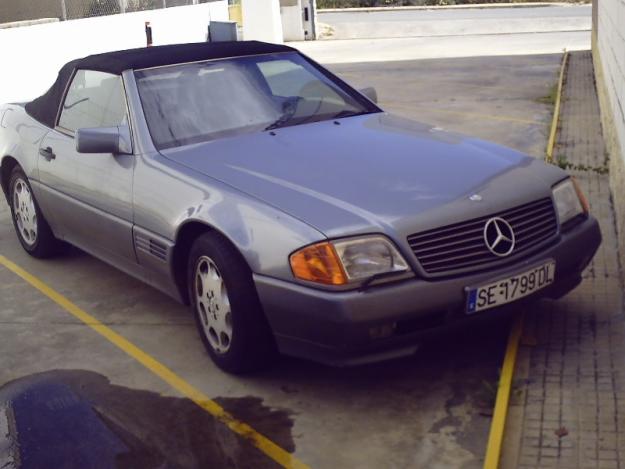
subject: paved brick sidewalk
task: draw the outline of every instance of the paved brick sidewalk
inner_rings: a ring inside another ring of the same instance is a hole
[[[570,170],[579,180],[590,202],[592,213],[599,219],[604,239],[603,244],[594,260],[585,273],[582,285],[560,301],[543,301],[528,312],[515,378],[519,379],[507,427],[502,466],[510,468],[625,468],[625,329],[621,275],[617,254],[618,250],[608,176],[599,171],[605,167],[605,151],[602,135],[591,53],[584,51],[570,54],[562,104],[561,125],[554,157],[565,157],[568,163],[591,168],[584,170]]]

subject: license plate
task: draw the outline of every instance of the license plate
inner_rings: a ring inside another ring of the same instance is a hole
[[[467,289],[467,315],[512,302],[538,291],[553,283],[555,274],[555,261],[549,261],[537,267],[535,267],[522,273],[484,285]]]

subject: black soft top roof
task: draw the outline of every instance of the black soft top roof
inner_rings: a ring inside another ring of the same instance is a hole
[[[99,71],[119,75],[125,70],[147,68],[213,59],[292,51],[296,50],[290,47],[256,41],[242,41],[238,42],[195,43],[159,46],[126,50],[93,55],[71,61],[62,67],[54,84],[44,95],[26,104],[26,112],[31,116],[48,127],[54,127],[57,114],[67,85],[72,76],[75,69],[82,69]]]

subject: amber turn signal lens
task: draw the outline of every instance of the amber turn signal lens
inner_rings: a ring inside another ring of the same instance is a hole
[[[343,285],[347,283],[347,278],[337,254],[332,244],[328,242],[322,242],[304,248],[294,253],[290,257],[290,262],[293,273],[296,278],[303,280],[330,285]]]
[[[572,181],[584,213],[589,214],[590,210],[589,204],[577,180],[573,177],[570,177]]]

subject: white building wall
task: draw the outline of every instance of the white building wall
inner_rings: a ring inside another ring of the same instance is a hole
[[[597,84],[601,105],[604,137],[610,154],[610,177],[615,204],[617,223],[621,234],[625,234],[625,0],[597,0],[595,4],[597,17],[594,48],[595,70],[597,78]]]
[[[243,27],[243,40],[256,40],[274,43],[283,43],[282,23],[279,0],[241,0]]]
[[[615,123],[621,149],[621,156],[625,158],[625,0],[598,0],[598,26],[597,43],[600,53],[605,88],[609,97],[611,110]]]
[[[205,41],[209,20],[228,21],[228,9],[227,0],[202,4],[98,17],[0,30],[0,47],[2,62],[0,76],[0,103],[27,101],[43,93],[53,83],[60,68],[67,61],[87,55],[104,52],[146,46],[146,40],[144,22],[149,21],[152,25],[154,45]]]

